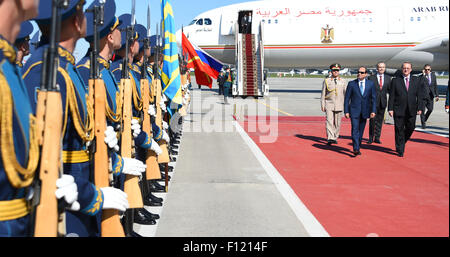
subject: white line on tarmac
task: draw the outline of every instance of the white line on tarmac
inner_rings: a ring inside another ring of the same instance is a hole
[[[237,121],[233,121],[234,126],[253,153],[268,175],[272,180],[279,191],[283,197],[289,205],[297,217],[303,225],[308,234],[313,237],[331,237],[328,233],[314,216],[307,208],[292,189],[289,185],[279,173],[269,160],[243,129]]]

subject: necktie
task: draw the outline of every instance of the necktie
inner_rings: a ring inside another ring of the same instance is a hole
[[[427,76],[427,77],[429,84],[430,86],[431,84],[431,77],[429,73]]]
[[[406,84],[405,82],[407,91],[409,90],[409,80],[406,76],[405,80],[406,78]]]
[[[362,80],[360,83],[360,89],[362,96],[364,92],[363,84]]]
[[[383,77],[381,74],[379,78],[381,79],[379,79],[380,91],[382,89],[383,85]]]

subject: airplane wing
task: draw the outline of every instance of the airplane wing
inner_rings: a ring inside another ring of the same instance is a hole
[[[449,35],[447,34],[442,36],[425,41],[412,48],[411,50],[416,51],[422,51],[432,53],[444,53],[448,54],[449,52]]]

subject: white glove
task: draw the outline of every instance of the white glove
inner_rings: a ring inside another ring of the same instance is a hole
[[[132,119],[131,123],[131,127],[134,139],[135,138],[141,133],[141,127],[138,120]]]
[[[110,149],[114,149],[117,153],[118,152],[120,148],[118,145],[118,140],[116,134],[113,127],[109,125],[105,131],[105,136],[104,140]]]
[[[141,176],[143,171],[144,172],[145,172],[147,166],[142,162],[138,160],[130,158],[123,157],[124,165],[123,169],[123,173],[126,174],[136,176]]]
[[[167,111],[165,103],[162,101],[160,103],[160,107],[165,113]]]
[[[163,132],[162,130],[163,134],[162,139],[166,141],[168,143],[170,143],[170,138],[166,131],[163,130]]]
[[[166,121],[162,121],[162,125],[164,130],[165,130],[169,128],[168,123]]]
[[[77,202],[78,195],[77,186],[74,180],[73,176],[64,174],[56,181],[56,185],[57,189],[55,193],[57,199],[61,199],[63,197],[66,202],[70,205],[69,210],[76,211],[80,210],[80,205],[78,201]]]
[[[149,107],[148,114],[154,117],[156,116],[156,112],[155,107],[154,105],[149,105]]]
[[[156,141],[155,142],[153,138],[152,137],[152,141],[151,145],[150,150],[154,151],[158,156],[161,154],[162,154],[162,150]]]
[[[104,200],[102,209],[116,209],[120,211],[125,211],[128,207],[129,209],[129,204],[127,198],[127,194],[124,192],[118,189],[111,187],[104,187],[99,189],[103,192]]]

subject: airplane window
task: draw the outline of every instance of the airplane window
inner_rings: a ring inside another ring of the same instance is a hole
[[[269,19],[268,22],[268,24],[271,24],[271,19]]]
[[[278,20],[276,18],[275,20],[275,24],[278,24]]]
[[[211,19],[207,18],[205,18],[204,21],[205,25],[211,25],[212,23]]]
[[[414,21],[414,17],[412,17],[411,16],[410,21]]]
[[[197,20],[196,25],[203,25],[203,19],[198,19],[198,22]]]
[[[197,21],[197,19],[193,19],[195,20],[191,21],[191,24],[190,22],[188,26],[195,24]]]
[[[417,17],[417,21],[421,21],[421,17]]]
[[[263,19],[262,22],[265,23],[265,19]]]

